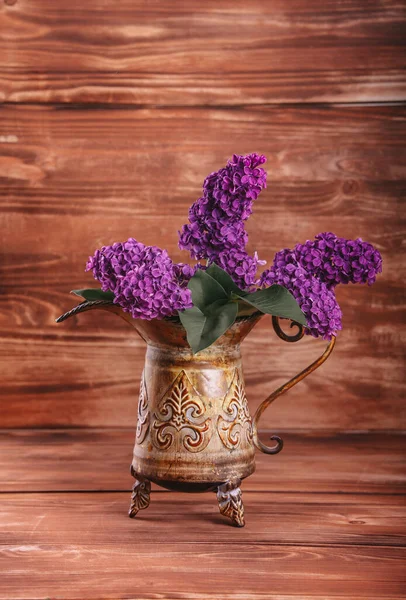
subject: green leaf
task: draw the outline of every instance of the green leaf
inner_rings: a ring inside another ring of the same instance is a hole
[[[206,308],[218,300],[228,300],[229,295],[220,283],[204,270],[198,269],[191,279],[189,280],[188,287],[192,293],[192,299],[194,306],[198,307],[203,312],[205,312]]]
[[[203,313],[197,306],[178,313],[180,319],[187,332],[187,340],[194,354],[210,346],[225,333],[234,322],[236,318],[238,309],[237,303],[228,301],[223,299],[219,299],[206,307],[206,313]]]
[[[212,304],[201,335],[198,351],[208,347],[223,335],[235,321],[238,310],[238,306],[236,302],[229,301],[225,303],[218,301]]]
[[[202,313],[198,307],[195,306],[191,308],[183,311],[177,311],[181,322],[186,331],[187,335],[187,340],[193,351],[194,352],[199,343],[201,336],[207,317]]]
[[[254,307],[264,313],[293,320],[305,326],[307,325],[306,319],[296,300],[288,290],[282,286],[276,284],[269,287],[249,294],[241,295],[235,294],[240,300]]]
[[[72,290],[71,293],[81,297],[89,301],[102,300],[106,300],[113,301],[114,299],[114,295],[112,291],[105,292],[100,289],[92,288],[88,288],[90,289]]]
[[[228,293],[245,294],[234,282],[228,273],[216,264],[216,263],[212,263],[205,272],[208,274],[218,282],[224,289]]]
[[[238,312],[237,316],[240,317],[247,317],[252,315],[258,312],[258,309],[251,305],[242,301],[238,301]]]

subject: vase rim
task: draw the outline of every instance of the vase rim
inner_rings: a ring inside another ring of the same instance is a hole
[[[170,318],[145,320],[143,319],[131,320],[131,323],[137,332],[148,345],[188,349],[191,353],[192,351],[187,340],[187,333],[179,318],[174,317]],[[207,348],[207,350],[238,345],[248,334],[263,315],[260,311],[257,311],[250,315],[242,315],[237,317],[235,321],[223,335]]]

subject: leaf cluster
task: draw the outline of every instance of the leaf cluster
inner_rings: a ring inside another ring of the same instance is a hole
[[[210,346],[230,328],[238,317],[247,316],[259,312],[289,319],[306,326],[306,319],[293,295],[284,287],[276,284],[264,289],[251,292],[241,290],[233,281],[229,274],[213,262],[206,270],[198,269],[188,283],[188,287],[191,291],[193,308],[178,312],[180,320],[186,331],[188,342],[194,354]],[[95,300],[114,300],[114,294],[97,289],[72,290],[73,294],[80,296],[88,301]]]
[[[187,340],[194,353],[198,352],[210,346],[226,332],[233,324],[238,316],[247,316],[256,312],[287,318],[306,326],[306,319],[297,302],[290,292],[281,285],[273,285],[267,288],[253,292],[249,292],[239,289],[228,274],[213,262],[206,270],[197,270],[194,276],[189,280],[188,286],[192,294],[193,307],[179,312],[179,317],[187,333]]]

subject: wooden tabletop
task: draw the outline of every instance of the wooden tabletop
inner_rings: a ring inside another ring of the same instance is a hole
[[[127,515],[132,481],[129,471],[134,431],[119,429],[9,430],[0,432],[0,599],[171,599],[296,600],[395,599],[406,598],[405,547],[405,437],[399,433],[328,433],[284,432],[285,448],[279,456],[258,455],[256,473],[242,484],[247,526],[243,529],[233,527],[219,514],[215,494],[207,493],[194,495],[168,492],[154,486],[150,507],[131,521]]]

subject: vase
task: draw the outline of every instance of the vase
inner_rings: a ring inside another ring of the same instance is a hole
[[[134,478],[129,516],[134,518],[139,511],[147,508],[150,502],[151,482],[170,490],[189,492],[216,491],[219,510],[237,526],[244,526],[244,511],[240,482],[255,471],[255,449],[270,454],[276,454],[284,447],[281,438],[272,435],[273,445],[269,446],[260,440],[258,434],[258,421],[264,410],[279,396],[295,385],[324,362],[331,353],[335,340],[334,336],[322,356],[264,400],[252,418],[250,414],[245,388],[240,344],[263,316],[261,312],[237,319],[228,331],[211,346],[194,355],[186,339],[186,332],[178,319],[148,320],[133,319],[116,305],[103,301],[83,302],[57,320],[61,321],[79,312],[99,308],[115,313],[131,324],[146,343],[145,365],[141,376],[135,441],[131,471]],[[304,335],[303,327],[295,322],[298,331],[295,335],[283,332],[278,318],[272,317],[276,334],[287,342],[298,341]]]

